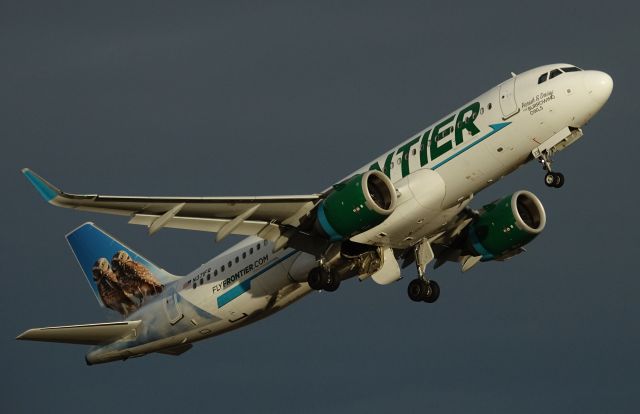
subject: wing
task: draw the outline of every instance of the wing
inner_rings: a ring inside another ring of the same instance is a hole
[[[19,335],[16,339],[23,340],[54,342],[94,345],[109,343],[129,335],[135,336],[135,330],[142,321],[128,321],[108,323],[104,323],[37,328],[30,329]]]
[[[156,197],[118,196],[91,194],[70,194],[62,191],[32,171],[26,168],[21,171],[47,202],[56,206],[101,213],[130,216],[129,223],[148,226],[150,235],[164,227],[211,232],[217,233],[217,241],[221,240],[230,234],[247,235],[256,235],[262,238],[274,241],[279,248],[294,242],[302,249],[310,242],[308,234],[301,230],[301,225],[321,198],[321,194],[283,196],[239,197]]]

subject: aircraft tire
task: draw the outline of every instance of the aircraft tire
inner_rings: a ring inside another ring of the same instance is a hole
[[[440,294],[440,287],[435,281],[431,280],[429,282],[429,287],[425,292],[423,296],[424,298],[424,302],[429,303],[433,303],[439,298]]]
[[[549,187],[555,187],[556,178],[554,173],[550,172],[546,173],[544,178],[545,184],[546,185]]]
[[[428,290],[428,286],[426,281],[418,278],[411,281],[408,286],[407,292],[410,299],[415,302],[420,302],[424,300],[424,292]]]
[[[324,286],[324,290],[329,292],[333,292],[337,290],[339,287],[341,282],[339,278],[331,275],[329,274],[328,280],[327,280],[325,285]]]
[[[314,268],[309,272],[308,279],[308,283],[311,288],[315,290],[321,290],[323,287],[323,273],[320,268]]]
[[[563,186],[565,181],[564,176],[562,173],[554,173],[555,177],[554,184],[553,186],[556,188],[559,188]]]

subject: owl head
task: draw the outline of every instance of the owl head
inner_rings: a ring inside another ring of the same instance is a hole
[[[92,271],[94,279],[96,281],[100,279],[110,270],[110,266],[108,261],[104,258],[99,258],[94,264]]]
[[[124,251],[120,250],[121,251],[116,252],[113,257],[113,261],[122,262],[130,261],[131,259],[129,255]]]

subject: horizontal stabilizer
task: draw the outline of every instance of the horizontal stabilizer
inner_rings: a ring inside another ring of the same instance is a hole
[[[136,328],[140,325],[141,321],[126,321],[120,322],[77,325],[38,328],[30,329],[19,335],[16,339],[21,340],[26,340],[52,342],[93,345],[110,343],[122,338],[129,337],[134,338],[136,335]]]

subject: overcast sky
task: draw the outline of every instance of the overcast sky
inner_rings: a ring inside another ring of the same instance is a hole
[[[595,413],[636,412],[640,403],[640,295],[638,221],[638,81],[640,28],[636,3],[611,1],[549,2],[400,2],[229,2],[37,2],[0,0],[0,116],[2,209],[0,318],[2,322],[0,408],[2,412],[64,411],[73,413],[156,412],[298,412],[319,413],[424,412]],[[68,191],[139,195],[246,195],[301,194],[317,192],[516,72],[556,61],[609,72],[615,84],[611,100],[584,130],[584,138],[556,158],[557,168],[565,174],[567,184],[560,190],[546,188],[540,166],[531,163],[478,195],[475,206],[520,189],[530,189],[542,199],[548,215],[547,229],[521,255],[505,263],[485,263],[463,275],[451,263],[431,273],[443,290],[436,305],[416,304],[406,298],[406,283],[415,276],[411,267],[400,282],[387,287],[349,280],[334,294],[313,294],[275,316],[235,332],[204,341],[180,357],[158,355],[93,367],[84,366],[85,346],[19,342],[12,338],[31,327],[115,320],[113,315],[100,308],[64,240],[64,234],[87,220],[95,222],[171,272],[186,273],[239,239],[216,245],[213,235],[166,229],[151,237],[122,218],[55,209],[45,204],[18,171],[27,165]]]

